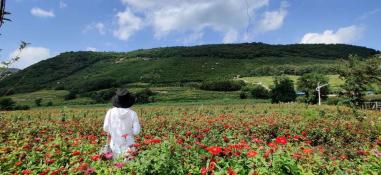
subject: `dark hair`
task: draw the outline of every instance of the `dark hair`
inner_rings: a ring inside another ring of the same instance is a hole
[[[136,102],[136,98],[134,94],[130,93],[127,89],[118,89],[115,96],[113,96],[112,101],[113,106],[119,108],[128,108],[132,106]]]

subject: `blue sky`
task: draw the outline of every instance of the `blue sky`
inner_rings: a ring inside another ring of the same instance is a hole
[[[377,0],[267,0],[127,0],[8,0],[6,9],[12,13],[9,17],[14,21],[5,23],[0,30],[0,35],[1,60],[16,54],[19,41],[23,40],[31,43],[28,49],[21,53],[21,60],[12,67],[24,68],[43,59],[45,59],[66,51],[90,50],[103,51],[129,51],[142,48],[220,43],[261,42],[276,44],[303,43],[343,43],[359,45],[381,50],[381,22],[381,1]]]

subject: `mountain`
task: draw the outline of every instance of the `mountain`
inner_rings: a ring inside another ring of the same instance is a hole
[[[1,77],[8,74],[13,74],[19,71],[20,71],[20,69],[14,68],[7,68],[6,70],[2,70],[0,73],[0,77]]]
[[[172,47],[148,49],[142,49],[125,53],[107,52],[67,52],[33,65],[12,75],[0,82],[0,93],[5,91],[14,93],[35,91],[42,89],[66,89],[85,92],[117,86],[124,84],[143,82],[168,85],[189,82],[198,82],[207,80],[228,79],[238,76],[251,76],[261,74],[273,75],[278,73],[297,74],[313,71],[323,71],[323,73],[331,73],[332,67],[336,64],[338,59],[346,58],[351,54],[356,54],[363,57],[369,57],[381,52],[376,50],[358,46],[339,44],[309,44],[273,45],[261,43],[245,43],[241,44],[220,44],[185,47]]]

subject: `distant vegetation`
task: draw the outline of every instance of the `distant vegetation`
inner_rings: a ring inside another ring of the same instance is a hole
[[[43,89],[62,89],[74,91],[80,93],[116,87],[125,84],[140,82],[159,84],[170,84],[224,80],[229,80],[237,76],[270,75],[288,74],[297,75],[318,70],[324,73],[329,73],[336,64],[339,58],[345,58],[350,54],[356,54],[367,58],[379,52],[363,47],[339,44],[335,45],[325,45],[321,44],[309,45],[298,44],[290,45],[271,45],[260,43],[245,44],[208,45],[188,47],[175,47],[140,50],[125,53],[103,52],[69,52],[61,54],[51,59],[45,60],[20,71],[0,82],[0,94],[10,94],[24,92],[31,92]]]

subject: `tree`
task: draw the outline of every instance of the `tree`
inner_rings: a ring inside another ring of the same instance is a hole
[[[10,13],[6,11],[5,12],[5,8],[6,0],[0,0],[0,28],[4,22],[5,21],[10,21],[10,19],[6,18],[5,19],[5,15],[9,15]]]
[[[274,85],[271,90],[271,95],[272,103],[287,102],[291,102],[296,100],[296,93],[294,89],[294,84],[292,80],[285,76],[276,76],[278,77],[274,77]]]
[[[35,99],[35,102],[36,106],[41,106],[42,100],[44,99],[40,98],[36,98],[38,99]]]
[[[368,90],[371,84],[376,83],[381,84],[381,57],[375,56],[374,58],[368,59],[361,58],[358,56],[351,55],[347,60],[342,60],[340,66],[337,70],[338,75],[339,73],[340,78],[346,82],[342,86],[343,90],[344,90],[343,94],[347,99],[351,105],[355,106],[359,106],[363,104],[364,100],[365,93],[364,92]]]
[[[2,98],[4,99],[0,99],[0,110],[12,110],[15,106],[16,103],[10,98]]]
[[[7,61],[2,61],[0,64],[0,81],[4,79],[5,77],[9,76],[9,73],[7,72],[9,68],[9,66],[20,59],[20,55],[22,52],[30,43],[29,43],[22,41],[19,47],[17,55],[13,58],[11,58]],[[9,15],[10,13],[6,11],[5,10],[5,6],[6,0],[0,0],[0,29],[5,20],[6,21],[10,21],[10,19],[6,18],[5,19],[5,15]],[[1,52],[1,48],[0,50]]]
[[[265,86],[259,85],[255,85],[251,90],[252,97],[259,99],[268,99],[270,97],[270,93],[269,90],[264,87]]]
[[[297,89],[300,91],[305,92],[306,96],[305,95],[306,103],[318,104],[318,93],[315,88],[319,85],[328,84],[328,77],[322,74],[316,73],[307,73],[309,74],[305,74],[298,79],[297,84]],[[320,89],[322,99],[327,99],[327,96],[329,92],[329,88],[330,87],[326,86]]]

